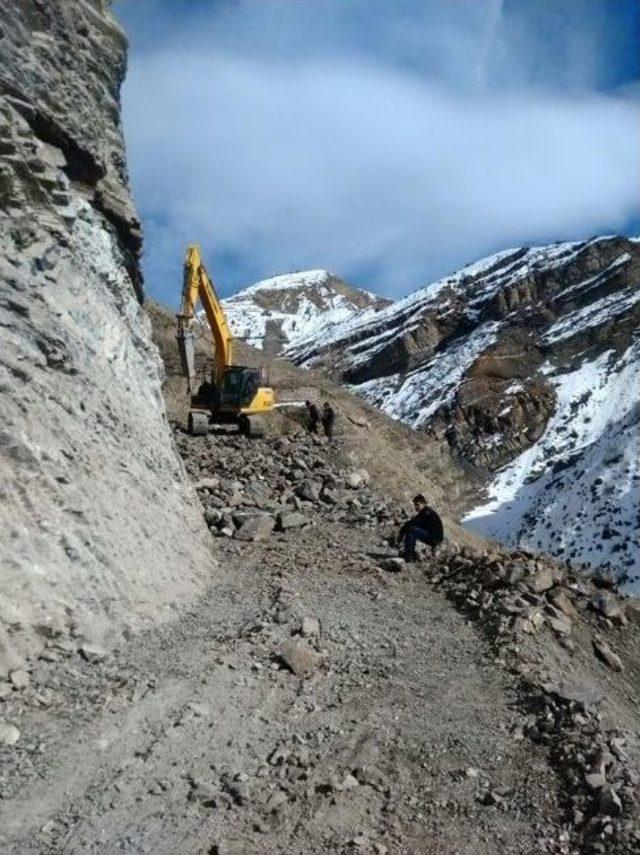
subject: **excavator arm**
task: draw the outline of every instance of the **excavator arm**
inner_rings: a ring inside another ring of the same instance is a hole
[[[232,365],[233,353],[233,339],[225,314],[212,282],[205,268],[197,245],[190,245],[185,258],[181,311],[178,315],[177,340],[183,371],[188,380],[189,392],[193,393],[196,383],[194,326],[196,322],[196,307],[199,299],[202,304],[213,336],[215,347],[213,380],[216,385],[221,386],[224,378],[225,370]]]

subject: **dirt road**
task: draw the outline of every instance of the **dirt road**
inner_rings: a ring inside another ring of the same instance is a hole
[[[394,575],[376,570],[376,555],[389,550],[377,530],[361,526],[356,506],[338,520],[334,508],[315,505],[305,513],[310,523],[255,542],[219,537],[219,565],[212,564],[209,593],[196,609],[130,642],[104,660],[100,650],[79,655],[73,639],[54,639],[49,650],[60,661],[36,663],[28,688],[4,701],[6,715],[21,731],[17,744],[3,749],[0,837],[4,852],[295,853],[351,851],[405,853],[526,853],[550,849],[561,833],[556,780],[543,751],[522,738],[521,714],[511,706],[509,678],[493,664],[493,655],[472,626],[427,582],[420,563]],[[305,623],[309,647],[316,647],[324,659],[307,680],[294,675],[277,654],[282,640],[299,636],[303,617],[317,619]]]

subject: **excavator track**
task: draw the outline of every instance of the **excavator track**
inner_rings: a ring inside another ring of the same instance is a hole
[[[238,420],[240,432],[245,435],[253,438],[265,436],[266,425],[265,420],[259,416],[251,415],[253,416],[241,415]]]
[[[209,417],[206,412],[190,411],[188,417],[188,430],[191,435],[206,435],[209,431]]]

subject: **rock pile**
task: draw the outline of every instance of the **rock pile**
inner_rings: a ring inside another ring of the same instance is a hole
[[[624,642],[623,628],[639,620],[640,608],[636,600],[623,600],[610,590],[602,590],[600,586],[609,584],[606,579],[584,577],[572,569],[526,551],[474,553],[465,551],[448,553],[428,569],[431,581],[445,590],[458,607],[477,620],[494,645],[497,661],[522,679],[522,704],[528,709],[523,735],[547,746],[566,787],[568,820],[567,853],[570,841],[579,840],[584,852],[635,852],[640,845],[637,775],[624,748],[632,733],[606,725],[600,707],[606,695],[607,675],[594,679],[595,660],[585,666],[584,660],[594,656],[606,669],[618,673],[624,670],[623,658],[613,648]]]
[[[369,473],[365,469],[352,467],[335,446],[329,448],[322,439],[302,433],[257,443],[240,436],[227,436],[222,444],[212,435],[206,444],[178,430],[176,439],[203,505],[205,520],[213,536],[244,541],[263,540],[272,534],[315,524],[320,517],[327,522],[344,522],[376,529],[394,516],[388,502],[371,489]]]

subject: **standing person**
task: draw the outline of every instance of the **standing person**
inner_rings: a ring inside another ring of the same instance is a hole
[[[307,408],[308,420],[308,429],[310,433],[317,434],[318,432],[318,425],[320,418],[319,410],[315,404],[308,400],[305,403]]]
[[[398,543],[404,542],[404,557],[406,561],[416,561],[416,542],[418,541],[429,544],[434,555],[438,546],[444,540],[444,532],[442,520],[435,510],[427,505],[425,497],[421,494],[417,494],[413,500],[413,505],[416,512],[412,518],[403,524],[398,535]]]
[[[328,402],[325,402],[323,406],[322,423],[325,435],[330,441],[333,437],[333,432],[335,420],[335,412]]]

